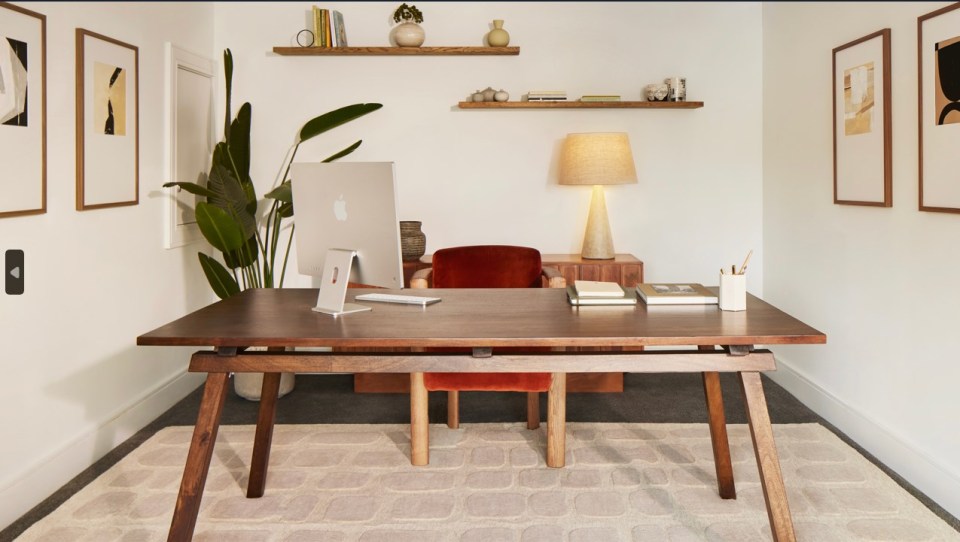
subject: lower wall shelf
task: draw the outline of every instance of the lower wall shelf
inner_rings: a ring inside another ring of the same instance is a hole
[[[599,108],[626,108],[649,109],[694,109],[703,107],[705,102],[699,101],[667,102],[649,101],[618,101],[596,102],[564,101],[551,102],[527,101],[506,102],[459,102],[458,107],[462,109],[576,109]]]

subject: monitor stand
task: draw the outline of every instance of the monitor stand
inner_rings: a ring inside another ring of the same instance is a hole
[[[353,260],[358,251],[349,249],[328,249],[326,257],[318,296],[317,305],[311,310],[336,317],[345,314],[372,310],[372,308],[362,305],[350,303],[345,303],[346,294]]]

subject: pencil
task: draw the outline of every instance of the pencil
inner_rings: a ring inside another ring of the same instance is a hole
[[[742,265],[741,266],[740,270],[737,274],[743,274],[748,262],[749,262],[750,258],[752,255],[752,249],[751,249],[745,259]]]

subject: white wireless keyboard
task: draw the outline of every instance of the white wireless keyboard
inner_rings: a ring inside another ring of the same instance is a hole
[[[434,297],[428,297],[409,295],[394,294],[374,293],[355,295],[355,301],[366,301],[392,303],[417,305],[424,306],[434,303],[439,302],[442,298]]]

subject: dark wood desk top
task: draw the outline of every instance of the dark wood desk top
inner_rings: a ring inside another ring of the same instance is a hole
[[[750,294],[746,312],[723,312],[715,305],[657,306],[592,306],[579,308],[569,305],[563,289],[463,289],[417,290],[416,295],[442,297],[442,302],[425,307],[380,303],[365,303],[374,310],[335,318],[312,311],[317,295],[316,289],[255,289],[213,304],[138,337],[137,345],[222,346],[365,347],[640,346],[660,345],[671,346],[717,345],[824,344],[827,336]],[[387,290],[350,289],[348,301],[357,293],[374,292],[411,293]]]

